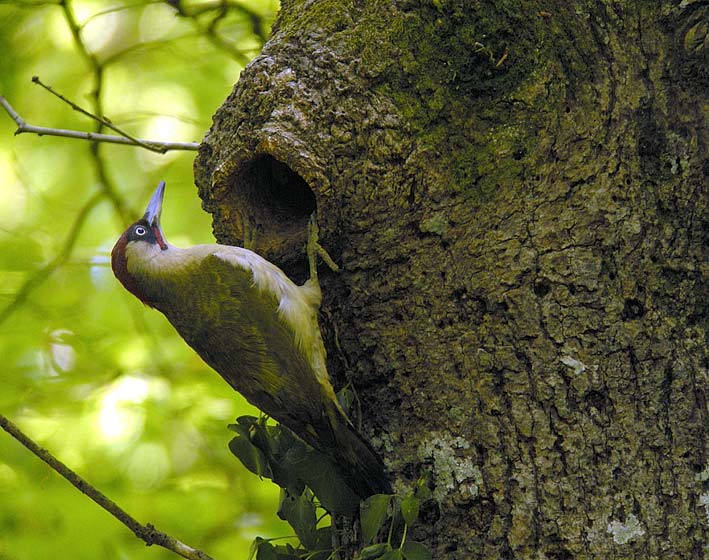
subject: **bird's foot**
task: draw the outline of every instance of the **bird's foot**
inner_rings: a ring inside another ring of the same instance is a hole
[[[242,213],[243,243],[243,247],[252,251],[256,249],[256,243],[258,231],[258,227],[256,221],[250,216],[245,213]]]
[[[315,211],[311,216],[308,225],[308,234],[307,251],[309,266],[310,279],[317,281],[317,256],[319,255],[323,261],[331,270],[335,272],[339,271],[339,266],[333,260],[322,246],[318,243],[319,230]]]

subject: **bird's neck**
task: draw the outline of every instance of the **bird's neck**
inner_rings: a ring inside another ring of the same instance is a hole
[[[168,248],[163,250],[157,244],[137,243],[127,243],[124,238],[120,238],[116,244],[112,253],[112,266],[115,274],[125,288],[144,303],[152,307],[158,307],[167,284],[173,284],[189,280],[186,273],[189,268],[204,258],[213,248],[207,245],[198,246],[187,249],[182,249],[168,244]]]

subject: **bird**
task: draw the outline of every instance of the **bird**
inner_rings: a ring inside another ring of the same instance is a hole
[[[315,214],[310,220],[307,251],[311,277],[302,285],[295,285],[279,267],[249,249],[219,244],[203,244],[180,249],[167,242],[160,224],[166,182],[161,181],[152,196],[143,217],[128,227],[114,245],[111,255],[112,271],[125,289],[146,305],[161,312],[190,347],[233,388],[263,412],[285,426],[303,441],[330,458],[360,498],[391,491],[382,460],[355,428],[338,401],[327,370],[325,349],[318,322],[318,313],[322,298],[317,272],[317,254],[326,254],[318,242]]]

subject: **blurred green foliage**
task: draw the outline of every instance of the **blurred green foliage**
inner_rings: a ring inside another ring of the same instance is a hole
[[[0,114],[0,410],[37,441],[138,519],[220,559],[246,558],[255,535],[269,538],[293,533],[276,515],[278,489],[248,472],[229,451],[227,426],[239,415],[256,412],[183,343],[159,313],[149,310],[121,288],[110,272],[109,253],[115,239],[141,213],[157,181],[165,179],[170,193],[162,221],[169,240],[179,246],[211,241],[209,217],[201,211],[192,179],[193,152],[151,153],[143,149],[26,134],[13,136],[16,126],[6,114]],[[98,112],[142,139],[198,142],[211,124],[211,115],[228,94],[244,64],[259,51],[277,9],[276,0],[163,2],[124,0],[0,3],[0,92],[31,125],[96,131],[96,125],[30,81],[34,75],[91,112]],[[4,433],[0,431],[0,559],[156,559],[176,557],[159,547],[147,548],[125,528]]]

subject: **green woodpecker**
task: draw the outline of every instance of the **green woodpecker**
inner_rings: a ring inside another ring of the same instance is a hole
[[[326,367],[326,355],[317,319],[321,296],[316,267],[317,231],[313,220],[308,247],[310,278],[302,287],[294,284],[279,268],[252,251],[239,247],[216,244],[199,245],[185,249],[177,248],[166,241],[160,226],[160,220],[165,183],[161,181],[152,197],[143,218],[131,225],[119,238],[112,251],[112,270],[123,286],[145,304],[162,312],[186,342],[228,383],[254,405],[287,427],[308,444],[332,457],[359,496],[391,492],[381,460],[354,428],[337,401]]]

